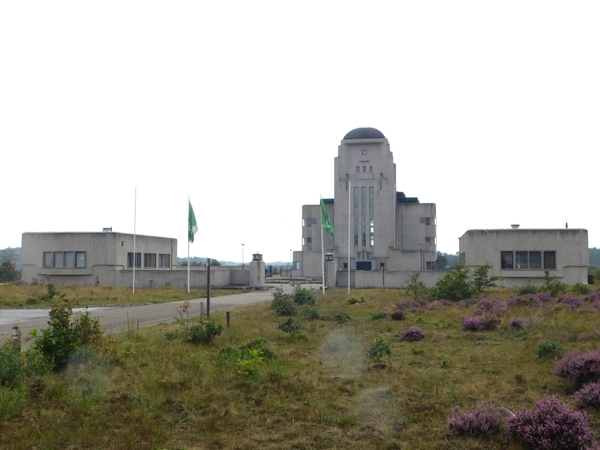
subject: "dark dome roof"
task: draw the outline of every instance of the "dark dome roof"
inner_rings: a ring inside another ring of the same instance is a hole
[[[365,128],[357,128],[349,132],[344,136],[343,140],[356,139],[385,139],[385,136],[378,130],[374,128],[367,127]]]

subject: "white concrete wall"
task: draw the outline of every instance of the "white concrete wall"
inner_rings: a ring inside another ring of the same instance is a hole
[[[351,277],[351,288],[406,288],[408,279],[417,272],[397,271],[385,271],[385,273],[378,271],[352,271],[350,275]],[[443,271],[428,271],[424,272],[419,272],[419,281],[421,281],[429,288],[434,287],[438,280],[442,278],[447,272]],[[337,272],[337,287],[347,287],[348,273],[344,270]]]
[[[504,286],[509,287],[526,285],[529,280],[535,285],[540,285],[544,276],[545,269],[501,269],[501,251],[556,251],[556,269],[549,270],[550,275],[562,282],[570,285],[578,283],[587,284],[587,269],[589,265],[589,254],[587,230],[581,229],[520,229],[480,230],[467,230],[459,240],[461,256],[467,266],[473,267],[483,265],[489,262],[492,266],[490,275],[504,277],[498,284]]]

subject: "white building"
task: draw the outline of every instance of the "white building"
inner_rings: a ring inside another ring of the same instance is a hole
[[[350,256],[351,286],[366,287],[374,284],[366,280],[374,278],[366,274],[384,271],[392,278],[394,273],[403,273],[431,271],[436,269],[436,205],[432,203],[420,203],[417,198],[411,198],[396,190],[396,167],[388,140],[379,130],[372,128],[358,128],[346,134],[338,148],[338,155],[335,159],[334,184],[334,199],[324,199],[330,220],[336,229],[334,235],[324,234],[324,251],[333,255],[333,262],[329,263],[329,274],[327,285],[347,286],[348,255]],[[320,204],[302,206],[302,250],[294,252],[294,275],[309,278],[322,278],[321,259],[321,215]]]
[[[489,275],[502,277],[498,284],[505,287],[524,286],[530,281],[532,285],[542,285],[546,269],[552,277],[566,284],[572,285],[578,283],[587,284],[587,274],[589,263],[588,232],[584,229],[522,229],[514,224],[512,229],[468,230],[459,240],[460,261],[470,267],[480,266],[488,263],[492,265]]]

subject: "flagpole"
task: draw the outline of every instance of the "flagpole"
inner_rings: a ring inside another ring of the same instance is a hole
[[[134,193],[134,224],[133,247],[133,259],[132,263],[133,267],[132,292],[132,294],[135,294],[135,275],[136,259],[137,261],[136,254],[136,215],[137,193],[137,188],[136,186]]]
[[[325,294],[325,272],[324,245],[324,236],[323,231],[324,227],[323,218],[323,212],[321,215],[321,240],[322,260],[322,264],[321,262],[322,270],[322,286],[323,294]],[[322,196],[321,198],[321,202],[320,206],[322,207]]]
[[[189,228],[189,212],[190,198],[188,195],[188,234],[187,245],[188,249],[187,268],[187,289],[188,295],[190,292],[190,249]]]
[[[351,185],[351,181],[348,181],[349,190],[348,211],[348,284],[348,296],[350,293],[350,279],[351,279],[350,275],[351,261],[350,253],[351,245],[350,247],[351,225],[351,194],[352,190]]]

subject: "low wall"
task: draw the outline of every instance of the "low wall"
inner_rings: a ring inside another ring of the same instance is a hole
[[[419,273],[419,281],[423,282],[427,288],[434,287],[438,280],[442,278],[447,272],[441,271],[408,272],[388,271],[383,272],[375,271],[351,271],[350,276],[350,284],[351,288],[406,288],[408,279],[416,273]],[[336,271],[336,287],[348,287],[348,272],[344,270]]]

